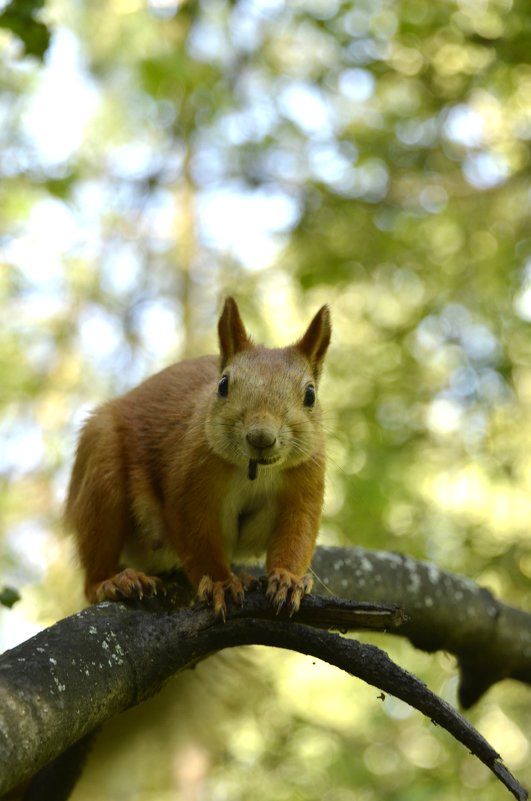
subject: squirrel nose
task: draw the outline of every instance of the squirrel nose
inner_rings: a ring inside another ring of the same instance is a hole
[[[249,430],[246,435],[246,439],[250,445],[259,450],[271,448],[275,445],[277,437],[276,436],[276,432],[270,429],[261,427],[256,427]]]

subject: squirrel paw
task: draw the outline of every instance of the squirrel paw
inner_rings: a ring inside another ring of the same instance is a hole
[[[207,602],[213,605],[215,616],[225,622],[227,609],[226,604],[226,592],[230,595],[235,604],[242,606],[244,598],[244,585],[240,579],[232,573],[229,578],[224,581],[214,581],[209,575],[204,575],[201,580],[198,589],[198,599],[203,602]]]
[[[270,571],[268,575],[268,583],[266,592],[266,596],[278,615],[287,603],[287,610],[290,617],[299,610],[301,599],[312,590],[313,580],[310,575],[306,575],[299,577],[289,571],[282,568],[277,568]]]
[[[241,570],[238,574],[238,577],[246,593],[249,590],[257,589],[260,585],[260,578],[256,577],[251,574]]]
[[[110,599],[114,601],[134,598],[141,599],[144,597],[152,597],[162,588],[162,584],[161,580],[130,568],[126,568],[110,578],[92,585],[87,594],[91,602],[95,603]]]

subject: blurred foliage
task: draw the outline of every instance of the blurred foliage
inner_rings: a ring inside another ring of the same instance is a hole
[[[322,541],[405,551],[476,579],[510,602],[529,607],[531,491],[531,264],[529,160],[531,129],[531,23],[525,0],[359,0],[254,1],[87,0],[52,0],[42,11],[54,34],[42,65],[21,57],[15,38],[2,34],[0,124],[0,330],[0,565],[6,582],[24,588],[22,603],[0,612],[0,639],[6,645],[82,604],[70,543],[61,531],[61,509],[78,426],[91,405],[127,388],[174,358],[214,350],[216,315],[224,293],[236,293],[255,338],[279,342],[296,338],[319,303],[331,304],[335,336],[322,389],[329,434],[330,465]],[[141,799],[189,798],[199,786],[212,798],[386,800],[499,798],[501,790],[463,750],[417,715],[307,660],[259,652],[265,687],[259,699],[245,694],[246,683],[226,679],[238,657],[216,683],[204,665],[194,703],[209,726],[160,706],[148,729],[130,730],[122,754],[105,773],[95,766],[75,798],[97,798],[130,797]],[[495,688],[470,717],[530,786],[529,694],[520,686]],[[455,701],[454,665],[444,655],[428,657],[396,642],[383,646],[451,701]],[[37,8],[12,2],[6,12]],[[226,712],[211,703],[224,697]]]
[[[23,44],[25,53],[42,59],[50,43],[50,32],[46,25],[36,17],[44,5],[44,0],[13,0],[5,6],[0,14],[0,26],[14,33]]]
[[[20,595],[17,590],[11,587],[3,587],[0,591],[0,604],[9,608],[13,607],[20,599]]]

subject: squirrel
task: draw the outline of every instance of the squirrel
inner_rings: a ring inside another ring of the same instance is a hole
[[[325,443],[317,389],[331,334],[330,312],[326,304],[316,313],[303,336],[293,345],[277,349],[254,344],[247,333],[234,298],[227,296],[218,324],[220,355],[191,358],[169,366],[120,397],[107,401],[92,413],[81,431],[68,491],[65,520],[75,534],[80,562],[85,574],[85,594],[90,603],[155,595],[162,585],[156,573],[180,566],[196,590],[199,600],[212,604],[216,617],[226,620],[227,596],[240,606],[252,578],[231,572],[230,560],[266,555],[267,581],[266,595],[277,612],[286,605],[290,615],[299,609],[302,597],[311,591],[312,581],[307,572],[317,539],[324,493]]]

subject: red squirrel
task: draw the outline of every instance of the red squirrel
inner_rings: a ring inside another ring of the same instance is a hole
[[[227,593],[238,605],[243,603],[246,580],[231,573],[230,560],[266,555],[267,596],[277,612],[286,604],[290,614],[298,610],[302,597],[311,590],[312,580],[306,573],[312,557],[319,528],[324,489],[325,461],[324,436],[317,389],[331,333],[329,309],[324,305],[315,315],[301,339],[289,347],[269,348],[254,344],[248,336],[234,298],[227,297],[218,324],[220,355],[193,358],[171,365],[122,396],[105,403],[94,411],[81,431],[68,493],[65,518],[75,533],[80,561],[85,575],[85,595],[90,602],[156,595],[161,581],[154,574],[180,565],[196,589],[200,600],[212,603],[216,616],[225,620]]]

